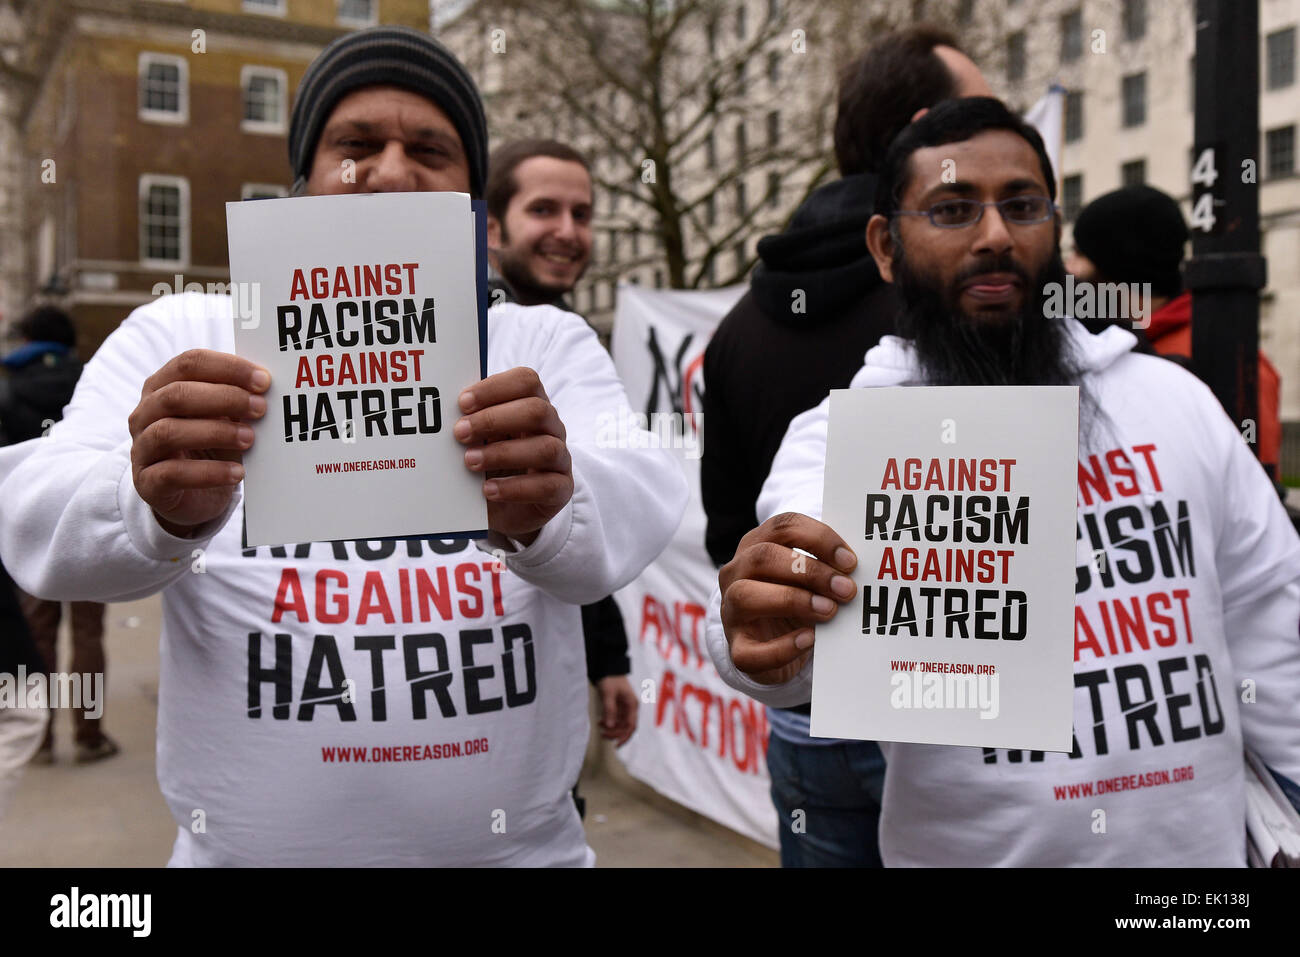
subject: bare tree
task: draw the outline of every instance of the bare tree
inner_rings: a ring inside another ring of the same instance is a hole
[[[616,235],[621,255],[596,260],[592,278],[612,278],[623,270],[663,262],[671,288],[692,288],[741,282],[753,264],[753,239],[781,227],[806,196],[836,171],[831,144],[837,70],[878,32],[910,22],[918,12],[941,22],[952,20],[956,2],[935,3],[920,12],[914,0],[747,0],[479,0],[458,16],[452,29],[462,37],[473,36],[479,55],[466,58],[494,81],[485,83],[494,138],[542,135],[565,139],[587,148],[594,159],[593,180],[607,203],[600,225]]]

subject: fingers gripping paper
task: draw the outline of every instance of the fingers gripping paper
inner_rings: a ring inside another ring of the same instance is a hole
[[[858,596],[816,630],[811,726],[813,735],[905,742],[1059,751],[1071,750],[1073,705],[1073,632],[1078,391],[1075,387],[913,387],[840,390],[831,392],[823,518],[856,551]]]

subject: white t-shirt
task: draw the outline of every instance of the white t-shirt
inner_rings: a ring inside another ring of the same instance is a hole
[[[1095,337],[1068,319],[1069,338],[1087,369],[1082,383],[1105,413],[1080,443],[1077,532],[1074,754],[881,742],[887,765],[881,824],[881,853],[887,866],[1062,866],[1242,866],[1245,861],[1243,742],[1293,781],[1300,777],[1300,543],[1265,475],[1208,388],[1172,362],[1130,352],[1134,337],[1117,328]],[[820,518],[828,402],[793,420],[757,505],[760,520],[788,510]],[[727,683],[771,705],[788,706],[811,699],[811,666],[783,686],[760,686],[735,670],[720,623],[716,589],[709,624],[709,651]],[[851,387],[916,384],[919,375],[910,343],[888,336],[871,351]],[[916,647],[906,635],[891,639]]]
[[[594,862],[569,793],[579,773],[588,733],[585,657],[578,604],[598,600],[635,577],[669,540],[685,507],[686,485],[669,453],[651,448],[611,449],[597,445],[596,417],[627,403],[609,358],[582,319],[551,307],[498,306],[489,312],[488,374],[525,364],[535,369],[566,427],[575,485],[573,498],[528,547],[495,562],[487,544],[464,541],[356,541],[242,550],[240,497],[194,541],[164,533],[133,487],[127,419],[148,376],[186,348],[234,351],[229,298],[189,294],[165,297],[139,308],[112,334],[88,365],[64,419],[46,437],[0,452],[0,552],[20,586],[43,597],[119,601],[163,592],[157,775],[179,829],[171,863],[181,865],[582,865]]]

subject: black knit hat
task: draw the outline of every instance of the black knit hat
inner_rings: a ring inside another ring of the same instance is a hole
[[[448,49],[430,36],[405,26],[379,26],[346,34],[328,45],[308,68],[298,87],[290,121],[289,152],[297,193],[310,172],[319,138],[331,111],[346,94],[363,87],[375,85],[396,85],[427,97],[449,116],[461,138],[469,167],[471,195],[481,197],[485,188],[488,160],[486,120],[481,98],[470,74]]]
[[[1122,188],[1097,198],[1079,213],[1073,228],[1074,243],[1078,251],[1095,265],[1101,280],[1124,283],[1151,283],[1153,294],[1173,297],[1182,291],[1180,268],[1188,231],[1177,201],[1167,194],[1145,185]]]

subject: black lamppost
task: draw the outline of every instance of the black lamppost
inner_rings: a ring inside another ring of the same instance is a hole
[[[1260,251],[1258,180],[1261,174],[1259,119],[1259,13],[1257,0],[1196,0],[1195,142],[1192,177],[1192,218],[1193,255],[1184,268],[1186,282],[1193,295],[1192,356],[1196,373],[1210,386],[1240,431],[1258,436],[1257,400],[1259,293],[1266,283],[1266,262]],[[1258,440],[1251,447],[1259,454]]]

